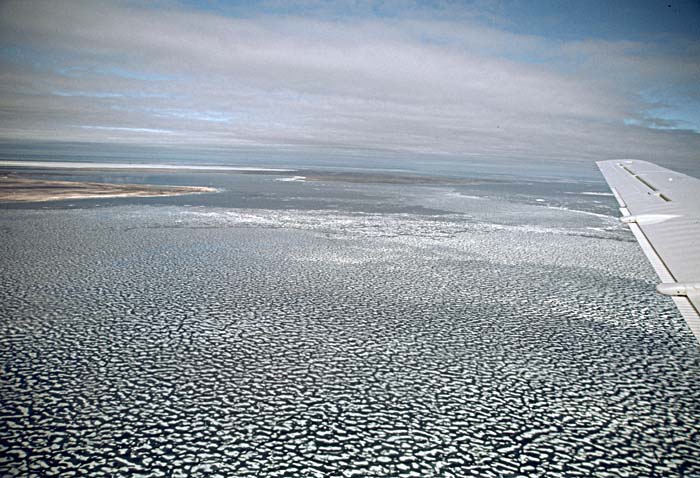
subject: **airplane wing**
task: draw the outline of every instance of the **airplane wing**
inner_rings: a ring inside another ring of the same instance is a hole
[[[661,280],[657,288],[660,293],[671,296],[696,338],[700,341],[700,180],[683,174],[666,169],[649,162],[636,160],[610,160],[596,162],[619,204],[622,215],[621,221],[627,223]]]

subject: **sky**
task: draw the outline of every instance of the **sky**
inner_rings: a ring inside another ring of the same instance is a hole
[[[485,161],[491,159],[588,161],[621,157],[695,163],[700,173],[700,2],[694,1],[423,1],[342,1],[334,2],[265,0],[248,2],[200,1],[111,2],[22,0],[0,2],[0,141],[66,141],[173,146],[243,148],[265,151],[308,151],[329,155],[421,154]]]

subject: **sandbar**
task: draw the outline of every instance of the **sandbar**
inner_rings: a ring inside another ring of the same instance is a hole
[[[0,177],[0,202],[39,202],[63,200],[97,198],[140,197],[174,196],[187,194],[216,192],[216,188],[193,186],[163,186],[136,184],[122,184],[87,182],[60,181],[23,178],[9,175]]]

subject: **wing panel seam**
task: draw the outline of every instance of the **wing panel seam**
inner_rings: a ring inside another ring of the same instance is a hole
[[[677,282],[677,281],[661,257],[646,236],[641,228],[635,223],[627,224],[637,240],[637,241],[662,282]]]

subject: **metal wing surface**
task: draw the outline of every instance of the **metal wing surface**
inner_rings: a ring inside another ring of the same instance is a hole
[[[596,162],[619,203],[623,222],[627,223],[662,282],[657,287],[658,291],[672,297],[696,338],[700,341],[700,180],[645,161],[633,160],[611,160]]]

